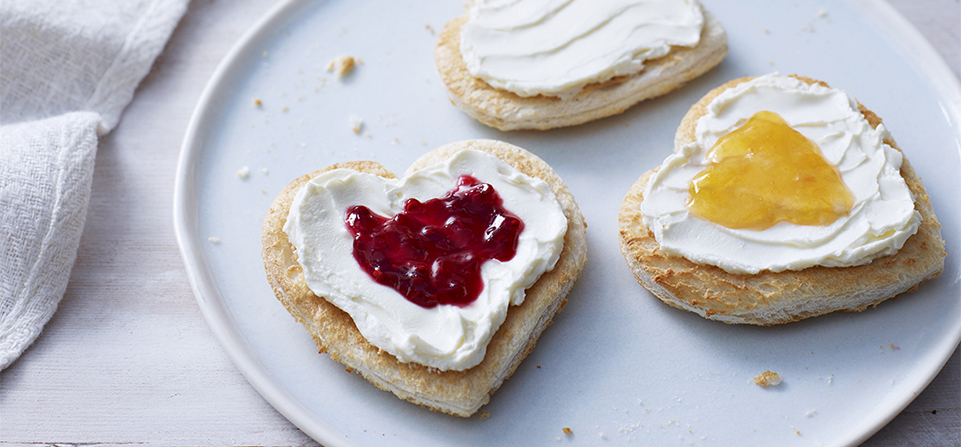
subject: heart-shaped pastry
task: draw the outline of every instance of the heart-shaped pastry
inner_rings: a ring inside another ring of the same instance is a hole
[[[488,153],[467,149],[454,154],[445,161],[413,171],[401,179],[383,177],[351,169],[334,169],[314,177],[295,195],[284,228],[299,260],[308,287],[351,315],[356,326],[368,341],[405,362],[415,362],[443,370],[462,370],[480,363],[491,336],[503,320],[509,305],[523,303],[525,289],[558,260],[567,228],[566,218],[547,182],[521,173]],[[469,240],[483,241],[485,233],[497,220],[519,220],[524,229],[508,241],[510,255],[475,264],[476,272],[452,271],[458,257],[484,258],[481,250],[465,250]],[[494,196],[501,213],[479,212],[480,207],[462,200],[461,206],[472,205],[470,211],[446,206],[443,198],[456,195],[462,178],[474,179]],[[432,216],[436,225],[417,222],[415,208],[440,208],[449,216]],[[461,289],[463,296],[453,298],[458,305],[436,303],[450,299],[447,294],[439,294],[433,278],[448,282],[445,288]],[[490,223],[467,225],[469,214],[480,214]],[[451,243],[456,232],[480,234],[463,236],[464,243]]]
[[[664,303],[727,323],[766,325],[781,324],[841,310],[859,311],[916,288],[922,282],[940,276],[945,256],[940,227],[921,180],[877,116],[847,93],[810,78],[773,74],[733,80],[709,92],[688,111],[677,131],[674,153],[658,168],[641,175],[624,197],[618,216],[620,249],[638,281]],[[749,136],[721,152],[757,152],[762,146],[797,156],[808,138],[831,165],[826,167],[818,154],[805,168],[793,165],[797,162],[755,153],[741,161],[749,168],[724,172],[707,189],[724,186],[700,199],[724,211],[726,216],[696,214],[690,202],[698,179],[715,174],[711,152],[728,143],[731,135],[736,139]],[[751,119],[766,110],[779,115],[760,129],[752,129]],[[748,182],[753,205],[742,197],[729,197]],[[826,196],[843,198],[850,190],[854,204],[838,206]],[[785,206],[794,209],[774,211],[774,217],[757,219],[761,213]],[[830,186],[834,193],[808,188],[810,182]],[[731,221],[750,223],[742,227],[727,224]],[[799,190],[812,197],[794,197]]]
[[[503,130],[530,129],[548,129],[576,125],[620,113],[639,102],[669,93],[719,64],[728,53],[727,36],[720,22],[697,2],[683,1],[600,2],[596,0],[557,2],[468,2],[467,13],[448,22],[439,34],[435,50],[435,65],[453,104],[481,123]]]
[[[401,180],[374,162],[343,163],[296,179],[278,196],[264,221],[263,254],[268,277],[279,300],[312,335],[319,348],[379,386],[413,402],[462,417],[474,413],[526,355],[560,306],[586,260],[583,218],[567,187],[546,163],[523,149],[496,141],[474,140],[443,146],[421,157]],[[427,304],[421,298],[406,296],[411,283],[443,271],[474,252],[464,250],[465,241],[510,237],[511,218],[522,223],[511,256],[498,255],[480,265],[481,289],[468,302]],[[390,248],[371,265],[365,265],[363,249],[373,243]],[[472,227],[455,209],[466,206],[486,223]],[[436,243],[445,228],[460,231],[471,227],[481,235],[452,235]],[[416,229],[400,236],[383,232],[397,226]],[[410,252],[430,251],[432,257],[409,260]],[[400,281],[377,281],[375,276],[400,276]],[[445,249],[421,250],[428,240]],[[475,199],[486,204],[460,202]],[[417,214],[434,213],[426,219]]]

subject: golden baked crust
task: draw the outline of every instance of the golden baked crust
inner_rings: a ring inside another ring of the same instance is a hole
[[[922,218],[918,232],[909,238],[897,254],[879,258],[868,264],[849,267],[813,267],[798,271],[771,272],[763,271],[757,274],[733,274],[714,266],[696,264],[683,257],[661,252],[653,235],[643,223],[640,207],[647,182],[656,169],[643,174],[627,193],[618,214],[619,239],[621,250],[638,281],[656,296],[669,305],[697,313],[704,317],[725,322],[764,325],[786,323],[837,311],[860,311],[903,293],[915,290],[922,281],[935,278],[942,272],[945,255],[939,224],[920,179],[905,156],[900,172],[915,198],[915,205]],[[752,78],[744,78],[731,81],[711,91],[689,110],[677,132],[676,141],[677,147],[694,141],[694,129],[696,122],[705,112],[707,104],[723,91],[747,81]],[[872,126],[876,127],[882,122],[876,115],[859,104],[860,110]],[[797,77],[805,82],[825,84],[809,78]],[[891,138],[884,142],[901,151]]]
[[[274,200],[265,218],[262,233],[262,254],[268,279],[277,297],[294,317],[312,336],[320,352],[345,365],[349,371],[357,372],[377,386],[411,402],[457,416],[468,417],[489,401],[489,397],[514,370],[533,348],[537,338],[550,323],[553,316],[566,302],[566,296],[586,263],[586,225],[572,194],[564,183],[544,161],[523,149],[501,142],[489,140],[471,140],[446,145],[425,154],[410,167],[412,171],[445,159],[455,152],[469,148],[491,153],[526,174],[543,179],[551,186],[569,222],[562,253],[554,269],[546,273],[526,291],[526,300],[520,305],[510,307],[505,321],[493,336],[484,359],[479,365],[464,371],[441,371],[415,363],[402,363],[390,354],[373,346],[360,334],[349,315],[312,292],[305,283],[301,269],[283,228],[293,198],[302,185],[321,173],[335,168],[347,168],[391,178],[396,177],[377,162],[356,162],[340,163],[295,179]]]
[[[441,78],[446,86],[452,103],[480,122],[502,130],[533,129],[543,130],[580,124],[620,113],[638,102],[668,93],[719,64],[727,54],[727,36],[721,25],[711,14],[704,10],[705,23],[699,44],[693,48],[673,47],[670,53],[660,58],[645,62],[645,68],[638,74],[616,78],[602,83],[590,84],[572,98],[566,99],[545,96],[521,97],[511,92],[495,88],[469,73],[460,52],[460,27],[469,20],[466,14],[448,22],[440,33],[435,50],[435,62]]]

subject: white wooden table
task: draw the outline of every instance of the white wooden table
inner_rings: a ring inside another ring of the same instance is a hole
[[[314,443],[263,400],[235,368],[209,330],[190,289],[172,229],[172,194],[177,158],[190,116],[211,73],[238,38],[273,6],[274,0],[194,0],[165,50],[139,88],[120,125],[100,142],[88,218],[71,279],[61,306],[38,340],[0,376],[0,445],[111,445],[134,444],[171,445],[296,445]],[[943,370],[908,408],[865,444],[870,446],[933,445],[961,445],[961,351],[956,351]],[[889,0],[936,46],[956,74],[961,76],[961,4],[956,0]]]

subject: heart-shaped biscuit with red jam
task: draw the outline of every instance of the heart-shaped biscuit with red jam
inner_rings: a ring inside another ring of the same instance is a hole
[[[319,349],[379,386],[415,403],[462,417],[472,415],[522,360],[561,305],[586,261],[585,223],[567,186],[545,162],[521,148],[497,141],[473,140],[446,145],[419,158],[401,180],[375,162],[343,163],[297,178],[277,197],[265,219],[262,240],[265,266],[276,296],[313,337]]]

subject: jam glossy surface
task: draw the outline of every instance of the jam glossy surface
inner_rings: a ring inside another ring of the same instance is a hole
[[[689,209],[700,217],[728,228],[762,230],[784,221],[802,225],[828,225],[850,212],[855,198],[843,181],[840,172],[824,158],[817,144],[792,128],[778,115],[772,112],[763,111],[755,114],[743,125],[720,139],[707,155],[711,164],[692,179],[689,188],[690,198]]]
[[[391,287],[419,306],[431,308],[440,304],[464,307],[475,301],[484,287],[480,272],[482,264],[491,258],[506,262],[515,256],[519,236],[525,225],[520,219],[502,207],[502,200],[492,186],[467,175],[458,178],[458,185],[443,197],[422,202],[408,198],[402,212],[389,219],[374,213],[364,206],[352,206],[346,211],[345,222],[354,239],[353,256],[375,282]]]

